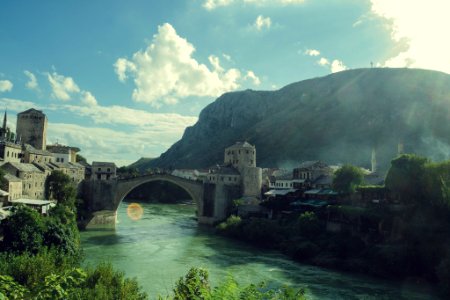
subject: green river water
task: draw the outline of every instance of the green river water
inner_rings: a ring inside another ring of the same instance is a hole
[[[157,294],[169,295],[176,280],[185,274],[192,266],[208,268],[213,287],[231,273],[240,284],[256,283],[263,280],[274,286],[285,284],[306,288],[308,299],[434,299],[430,294],[430,289],[409,283],[389,282],[358,275],[343,273],[297,263],[274,251],[263,250],[235,241],[216,236],[210,229],[198,227],[194,218],[195,207],[191,205],[173,204],[158,204],[140,203],[145,212],[140,220],[134,221],[129,218],[126,211],[128,203],[123,202],[118,209],[118,223],[115,231],[91,230],[82,232],[81,237],[87,264],[94,264],[103,261],[111,261],[115,267],[125,272],[128,277],[136,277],[152,300]]]

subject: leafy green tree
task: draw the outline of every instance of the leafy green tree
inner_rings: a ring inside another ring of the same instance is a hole
[[[79,154],[76,154],[76,162],[82,162],[87,163],[87,162],[86,158]]]
[[[353,194],[356,190],[357,186],[361,185],[363,183],[364,175],[361,169],[357,167],[350,165],[344,165],[336,171],[333,179],[332,186],[334,190],[342,194]]]
[[[28,251],[32,253],[37,253],[41,249],[43,242],[43,235],[45,230],[45,226],[43,218],[38,212],[25,206],[18,206],[10,217],[5,220],[4,224],[2,224],[3,228],[3,248],[8,251],[15,252],[23,252]]]
[[[46,195],[48,199],[56,199],[59,203],[70,207],[74,207],[75,203],[76,195],[76,190],[75,186],[71,180],[69,176],[58,170],[55,170],[47,177],[46,182]]]
[[[8,183],[6,179],[4,178],[5,174],[5,171],[2,169],[0,169],[0,189],[2,189],[6,191],[7,189],[8,191]]]
[[[404,154],[391,161],[391,166],[387,174],[385,182],[386,187],[404,203],[416,203],[424,200],[425,198],[423,186],[425,174],[425,167],[429,160],[426,158],[411,154]]]
[[[191,268],[185,276],[184,278],[180,278],[177,283],[173,291],[175,296],[174,298],[175,300],[196,299],[210,299],[211,295],[211,290],[209,282],[209,276],[208,272],[204,269],[200,268]]]

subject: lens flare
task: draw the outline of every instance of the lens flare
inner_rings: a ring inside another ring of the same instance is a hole
[[[135,221],[137,221],[141,219],[143,214],[143,208],[137,203],[132,203],[128,205],[127,210],[127,214],[129,218]]]

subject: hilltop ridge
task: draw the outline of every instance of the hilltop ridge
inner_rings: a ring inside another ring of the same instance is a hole
[[[145,167],[200,168],[207,167],[223,160],[223,149],[237,141],[248,141],[256,146],[258,167],[288,167],[297,164],[301,161],[318,159],[331,163],[349,163],[369,167],[372,149],[376,148],[378,165],[383,169],[387,168],[391,159],[396,156],[398,143],[402,143],[406,152],[418,153],[438,160],[450,158],[450,75],[441,72],[417,69],[402,69],[374,68],[349,70],[318,78],[310,79],[290,84],[276,91],[257,91],[249,90],[225,93],[201,111],[198,122],[185,130],[183,137],[158,158],[144,163]]]

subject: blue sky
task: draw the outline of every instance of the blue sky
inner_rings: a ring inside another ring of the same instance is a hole
[[[111,1],[24,1],[2,0],[0,4],[0,107],[8,107],[10,128],[15,128],[15,114],[31,107],[42,109],[49,118],[48,143],[57,142],[80,147],[88,161],[99,160],[115,161],[119,165],[128,164],[142,157],[157,157],[181,137],[185,128],[195,123],[201,110],[224,92],[247,89],[274,90],[290,83],[353,68],[369,67],[372,61],[376,67],[417,67],[450,72],[450,47],[446,30],[450,25],[446,14],[450,9],[445,0],[416,1],[398,0],[273,0]]]

